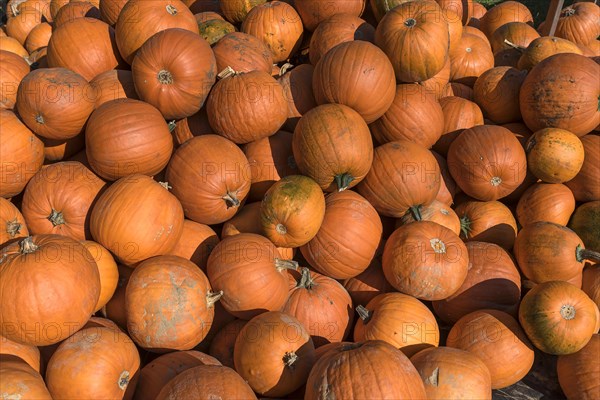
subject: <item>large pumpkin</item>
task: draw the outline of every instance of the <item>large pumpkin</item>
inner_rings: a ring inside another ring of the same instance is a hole
[[[576,200],[583,202],[600,200],[600,135],[587,135],[581,138],[584,148],[584,162],[578,174],[571,180],[565,183],[570,188],[574,195]]]
[[[391,63],[383,51],[369,42],[357,40],[339,44],[327,52],[316,65],[313,76],[313,90],[315,98],[318,104],[331,103],[338,103],[351,107],[361,115],[367,123],[371,123],[383,115],[393,102],[395,94],[395,81],[394,71]],[[349,59],[356,60],[350,65],[344,61]]]
[[[2,64],[2,73],[0,77],[0,109],[12,109],[15,105],[18,87],[21,81],[30,71],[30,66],[23,58],[14,53],[4,50],[0,50],[0,61]]]
[[[300,118],[306,113],[317,105],[314,96],[312,86],[314,67],[310,64],[301,64],[290,70],[283,66],[277,80],[283,88],[285,97],[288,104],[288,118],[284,125],[284,129],[288,130],[293,132]]]
[[[108,180],[115,180],[133,174],[142,174],[152,176],[163,170],[169,161],[173,148],[173,141],[168,127],[159,111],[152,106],[142,101],[130,99],[117,99],[105,103],[93,112],[86,126],[86,152],[88,160],[93,170],[102,177]]]
[[[180,238],[183,227],[183,212],[182,207],[175,196],[170,193],[167,188],[145,175],[134,174],[120,179],[111,185],[100,196],[93,207],[90,218],[90,229],[93,239],[108,249],[124,264],[131,265],[153,256],[167,254],[171,251]]]
[[[382,235],[382,224],[379,216],[371,204],[364,198],[355,192],[350,191],[329,194],[325,199],[325,216],[316,236],[305,245],[301,247],[301,252],[309,264],[318,271],[335,279],[346,279],[357,275],[365,270],[371,262],[374,256]]]
[[[498,124],[504,124],[519,121],[521,117],[519,105],[519,92],[522,84],[527,74],[525,71],[520,71],[515,68],[505,66],[493,68],[483,73],[476,81],[474,85],[474,100],[481,108],[485,116]]]
[[[306,328],[295,318],[287,314],[277,311],[272,311],[257,316],[248,322],[241,331],[236,340],[234,351],[234,358],[235,368],[244,380],[259,394],[271,397],[280,397],[290,394],[305,383],[314,362],[314,344]]]
[[[0,230],[0,247],[6,244],[10,241],[29,236],[29,232],[24,218],[19,209],[10,201],[0,196],[0,226],[2,227]]]
[[[49,400],[53,399],[46,386],[43,378],[38,371],[16,356],[12,355],[6,355],[2,354],[0,357],[0,386],[2,389],[2,394],[9,398],[45,400]]]
[[[534,133],[528,140],[526,146],[527,159],[529,170],[538,178],[545,182],[552,183],[562,183],[570,180],[574,178],[580,170],[584,161],[584,148],[580,139],[574,134],[566,130],[557,128],[545,128]]]
[[[419,0],[403,3],[387,12],[378,25],[375,36],[375,43],[386,53],[394,67],[395,75],[398,80],[406,83],[425,81],[440,72],[446,63],[448,56],[450,38],[448,24],[445,19],[441,18],[442,10],[438,5],[430,1]]]
[[[523,119],[527,126],[534,132],[544,128],[559,128],[567,130],[579,136],[587,134],[600,124],[600,111],[598,107],[598,99],[600,95],[600,66],[591,59],[582,55],[567,53],[560,53],[547,58],[537,64],[529,73],[523,83],[520,94],[520,106]]]
[[[600,27],[597,20],[600,16],[600,7],[596,4],[592,2],[579,2],[566,7],[562,10],[556,26],[555,36],[566,39],[581,45],[588,45],[600,35]]]
[[[539,182],[532,185],[524,192],[518,202],[516,210],[516,216],[521,226],[525,226],[538,221],[544,221],[551,222],[562,225],[567,225],[571,216],[575,210],[575,199],[572,192],[567,186],[560,184],[552,184]]]
[[[179,241],[169,254],[185,258],[191,261],[198,266],[201,270],[206,271],[206,266],[209,255],[219,241],[217,234],[211,227],[186,219],[183,224],[183,229],[181,237]]]
[[[343,14],[349,17],[359,17],[363,12],[365,8],[365,0],[329,0],[325,2],[318,0],[298,0],[293,3],[299,14],[306,29],[310,31],[315,31],[318,26],[324,21],[335,15],[339,15]]]
[[[364,178],[370,169],[373,157],[373,145],[369,128],[361,116],[351,108],[340,104],[325,104],[316,107],[306,113],[299,121],[294,132],[292,146],[295,160],[300,172],[316,181],[322,189],[329,192],[336,191],[343,191],[356,185]]]
[[[466,241],[477,241],[493,243],[498,245],[507,250],[511,250],[516,239],[518,228],[514,215],[508,207],[499,201],[488,201],[484,202],[476,201],[465,201],[457,206],[455,210],[461,222],[461,237]]]
[[[520,51],[520,57],[517,64],[518,69],[529,70],[545,59],[553,55],[560,53],[568,53],[583,54],[581,49],[574,43],[568,40],[556,37],[543,36],[532,41],[526,49]]]
[[[181,28],[171,28],[160,32],[154,35],[143,44],[137,52],[132,63],[133,78],[136,90],[141,99],[157,108],[167,120],[178,119],[191,116],[201,109],[216,78],[216,62],[209,44],[195,33]]]
[[[65,140],[73,137],[81,132],[94,107],[93,91],[87,80],[80,75],[65,68],[41,68],[33,71],[23,78],[18,88],[16,107],[20,117],[27,126],[35,133],[49,139]]]
[[[516,1],[506,1],[495,6],[488,10],[480,19],[480,28],[489,39],[497,29],[506,24],[512,22],[520,22],[533,24],[533,17],[526,5]]]
[[[490,69],[494,67],[494,56],[487,42],[478,36],[467,33],[463,33],[459,43],[451,49],[449,54],[451,63],[451,73],[450,77],[451,81],[465,84],[466,85],[472,87],[479,76]]]
[[[216,61],[218,73],[229,67],[238,72],[249,72],[254,70],[258,70],[270,73],[273,63],[273,56],[270,50],[261,40],[254,36],[241,32],[233,32],[226,35],[222,38],[212,47]]]
[[[57,235],[39,235],[28,237],[2,248],[2,261],[0,265],[0,334],[9,339],[20,343],[41,346],[57,343],[66,338],[85,324],[94,311],[100,292],[100,281],[98,271],[86,248],[78,242],[70,238]]]
[[[600,252],[600,201],[591,201],[578,206],[569,223],[569,227],[576,232],[588,249],[595,251]]]
[[[120,54],[127,63],[131,64],[136,53],[143,44],[152,36],[156,33],[171,28],[181,28],[198,34],[198,26],[195,18],[191,11],[179,0],[159,0],[150,2],[143,0],[129,0],[124,6],[120,13],[115,27],[116,41]]]
[[[94,92],[95,104],[96,109],[108,101],[125,98],[137,100],[139,98],[136,92],[131,71],[127,70],[109,70],[96,76],[90,82]]]
[[[594,334],[586,346],[577,352],[572,354],[559,356],[557,363],[557,371],[559,384],[568,399],[574,399],[591,400],[600,397],[600,363],[598,363],[598,354],[600,354],[600,334]]]
[[[574,353],[582,349],[590,340],[595,331],[598,317],[596,305],[584,292],[568,282],[560,281],[548,281],[534,286],[523,298],[519,308],[519,321],[530,340],[537,348],[547,353],[555,355],[565,355]]]
[[[214,224],[223,222],[231,218],[238,210],[239,206],[248,193],[251,179],[248,162],[242,151],[232,142],[222,137],[215,135],[204,135],[192,138],[179,147],[172,157],[167,169],[166,178],[174,194],[182,204],[186,217],[199,223]]]

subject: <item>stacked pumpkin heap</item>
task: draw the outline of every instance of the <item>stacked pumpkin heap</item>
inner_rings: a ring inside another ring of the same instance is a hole
[[[261,397],[318,399],[491,398],[493,389],[507,388],[526,377],[540,354],[557,361],[557,369],[536,371],[554,399],[562,389],[568,399],[600,399],[600,313],[600,218],[600,8],[592,2],[577,2],[562,11],[555,37],[541,37],[526,6],[509,0],[488,10],[472,0],[297,0],[293,1],[109,0],[9,0],[7,21],[0,31],[0,392],[4,399],[240,399]]]

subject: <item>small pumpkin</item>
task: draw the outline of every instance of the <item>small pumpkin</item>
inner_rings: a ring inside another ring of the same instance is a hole
[[[520,22],[533,24],[533,16],[527,6],[517,1],[507,1],[496,5],[488,10],[480,19],[480,28],[490,39],[496,30],[506,24],[512,22]]]
[[[136,92],[131,71],[114,69],[97,75],[90,82],[94,92],[95,102],[95,108],[97,109],[102,105],[108,101],[126,98],[138,100],[139,98]]]
[[[555,223],[561,225],[567,225],[571,216],[575,210],[575,200],[573,194],[565,185],[545,183],[539,182],[532,185],[525,191],[519,200],[516,210],[516,216],[521,226],[525,226],[531,223],[539,221],[546,221]]]
[[[530,70],[540,62],[545,59],[553,55],[561,53],[569,53],[582,54],[582,50],[574,43],[568,40],[557,37],[553,37],[543,36],[532,41],[527,48],[521,51],[521,55],[517,65],[518,68],[522,70]]]
[[[501,202],[495,201],[479,202],[481,201],[466,201],[458,205],[455,210],[461,222],[461,237],[466,241],[477,241],[493,243],[498,245],[507,250],[511,250],[515,241],[517,234],[517,223],[513,214],[509,208]]]
[[[498,124],[505,124],[511,122],[515,122],[521,120],[521,114],[519,104],[519,94],[521,86],[527,74],[525,71],[520,71],[512,67],[495,67],[483,73],[476,81],[474,85],[474,100],[481,108],[485,116]]]
[[[51,36],[53,34],[52,30],[52,26],[46,22],[42,22],[33,28],[29,34],[24,44],[25,47],[29,53],[33,52],[47,46]]]
[[[107,249],[94,241],[85,240],[80,242],[88,251],[91,258],[95,263],[99,273],[100,281],[100,293],[98,301],[96,304],[95,311],[100,311],[112,297],[116,290],[119,278],[118,267],[113,257]]]
[[[217,72],[220,72],[229,67],[238,72],[248,72],[256,70],[263,71],[270,74],[273,63],[273,55],[267,46],[259,39],[252,35],[241,32],[233,32],[226,35],[222,38],[212,47],[217,65]]]
[[[540,37],[540,34],[529,24],[521,22],[509,22],[496,29],[490,38],[490,42],[494,54],[496,54],[502,50],[518,48],[523,49],[528,47],[533,40]]]
[[[597,356],[600,352],[600,334],[594,334],[586,346],[577,352],[572,354],[559,356],[557,363],[557,371],[559,384],[568,399],[583,399],[590,400],[596,398],[600,395],[600,365],[597,361]]]
[[[465,84],[466,85],[472,87],[479,76],[488,70],[494,67],[494,56],[488,45],[482,38],[468,33],[463,33],[459,43],[455,47],[450,50],[449,55],[451,63],[451,81]]]
[[[565,183],[572,191],[577,201],[583,202],[600,200],[600,136],[596,135],[587,135],[581,138],[584,148],[584,162],[578,174],[571,180]]]
[[[2,246],[17,239],[29,236],[29,232],[24,218],[19,209],[10,201],[0,196],[0,246]]]
[[[526,146],[528,168],[535,176],[545,182],[552,183],[562,183],[570,180],[574,178],[583,166],[584,158],[584,147],[582,142],[575,134],[563,129],[555,128],[545,128],[534,133],[528,140]]]
[[[433,146],[433,150],[444,156],[447,155],[451,144],[459,135],[462,131],[484,124],[484,117],[481,109],[474,101],[458,96],[458,93],[453,93],[454,95],[442,98],[439,102],[442,108],[444,116],[444,123],[443,134]],[[454,84],[452,91],[456,91]]]
[[[600,225],[600,201],[591,201],[578,206],[570,221],[568,226],[580,237],[587,249],[600,252],[600,235],[598,230]]]

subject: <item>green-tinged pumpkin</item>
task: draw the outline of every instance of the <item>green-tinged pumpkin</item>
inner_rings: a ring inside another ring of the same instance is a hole
[[[454,209],[461,221],[461,237],[466,241],[477,241],[493,243],[498,245],[507,250],[511,250],[517,235],[517,223],[510,209],[502,203],[497,201],[479,202],[481,201],[464,201]]]
[[[584,148],[584,162],[578,174],[571,180],[565,183],[572,191],[577,201],[584,202],[595,201],[600,200],[600,135],[587,135],[581,138]]]
[[[559,384],[568,399],[594,400],[600,396],[600,363],[598,363],[598,354],[600,354],[600,334],[594,334],[586,346],[577,352],[572,354],[559,356],[557,363],[557,371]]]
[[[570,180],[574,178],[582,168],[584,160],[584,146],[580,139],[574,134],[566,130],[557,128],[544,128],[534,133],[528,140],[525,147],[527,155],[528,168],[537,178],[549,183],[562,183]]]
[[[568,226],[581,238],[586,248],[595,251],[600,252],[600,201],[592,201],[580,205],[572,216]]]

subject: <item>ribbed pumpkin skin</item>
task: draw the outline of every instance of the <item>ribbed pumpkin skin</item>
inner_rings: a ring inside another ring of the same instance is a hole
[[[447,60],[450,40],[448,25],[445,19],[441,18],[442,9],[431,1],[418,0],[414,2],[403,3],[389,11],[382,19],[376,29],[375,42],[387,55],[392,62],[397,80],[403,82],[419,82],[429,79],[442,70]]]
[[[30,66],[23,58],[14,53],[4,50],[0,50],[0,61],[2,64],[2,73],[0,77],[0,109],[12,109],[15,105],[18,87],[21,81],[30,71]]]
[[[382,269],[381,262],[378,258],[374,258],[370,265],[363,272],[356,276],[343,281],[344,286],[352,298],[353,304],[358,305],[365,305],[375,297],[380,294],[392,291],[393,289],[385,277]]]
[[[17,15],[7,19],[3,27],[9,37],[15,38],[21,45],[24,45],[27,37],[32,30],[44,20],[43,14],[39,7],[32,4],[27,4],[20,7]]]
[[[459,290],[447,299],[433,302],[433,307],[436,315],[442,320],[448,323],[453,324],[466,314],[483,309],[496,309],[516,316],[521,294],[521,277],[510,255],[500,247],[494,244],[481,242],[467,242],[467,247],[469,259],[469,271],[463,284]]]
[[[251,179],[248,161],[242,151],[232,142],[222,137],[215,135],[204,135],[190,139],[177,149],[169,163],[166,174],[166,179],[172,187],[172,192],[182,204],[186,217],[196,222],[207,224],[216,224],[226,221],[236,214],[240,203],[247,195],[250,188]]]
[[[519,60],[517,65],[519,69],[525,69],[529,70],[545,59],[553,55],[561,53],[569,53],[582,54],[582,50],[574,43],[568,40],[556,37],[551,37],[545,36],[533,40],[527,48],[523,52]]]
[[[202,38],[210,45],[217,43],[222,37],[229,33],[235,32],[237,30],[235,26],[226,21],[221,18],[219,18],[198,23],[200,36]]]
[[[375,139],[381,144],[397,140],[407,140],[418,144],[426,148],[431,148],[443,133],[444,121],[443,109],[433,94],[429,92],[427,88],[418,84],[401,84],[396,87],[395,97],[392,104],[383,116],[369,126]]]
[[[525,147],[527,154],[528,168],[535,176],[545,182],[552,183],[562,183],[570,180],[574,178],[580,170],[584,161],[584,147],[580,139],[573,133],[564,129],[554,128],[545,128],[534,133],[528,140]]]
[[[29,232],[24,218],[19,209],[10,201],[0,196],[0,228],[0,247],[6,244],[10,241],[29,236]]]
[[[24,58],[28,58],[29,55],[27,51],[17,40],[12,37],[2,36],[0,39],[0,50],[8,51],[18,55]]]
[[[74,1],[68,0],[68,2],[61,7],[56,14],[53,21],[53,26],[55,29],[75,20],[80,18],[87,17],[99,20],[101,19],[101,13],[97,7],[98,3],[96,0],[94,5],[91,1]]]
[[[2,148],[2,158],[0,161],[0,176],[2,184],[0,187],[0,197],[9,198],[18,194],[23,190],[28,182],[41,167],[44,161],[44,145],[19,119],[12,111],[6,110],[0,110],[0,141]]]
[[[576,232],[588,249],[600,252],[600,236],[599,232],[600,228],[600,201],[591,201],[578,206],[569,223],[569,228]]]
[[[101,179],[79,162],[60,162],[47,166],[36,174],[27,186],[24,192],[21,208],[29,229],[33,234],[58,234],[70,237],[76,240],[90,239],[89,226],[89,215],[93,203],[105,184]]]
[[[364,399],[385,398],[395,399],[406,398],[412,398],[417,399],[426,398],[425,389],[418,373],[407,357],[388,343],[377,340],[360,343],[353,343],[336,346],[321,357],[312,369],[307,382],[305,399],[310,400],[322,399],[329,395],[335,399],[358,398]],[[336,381],[335,385],[329,384]],[[349,366],[343,368],[338,366]]]
[[[263,71],[270,74],[273,63],[273,56],[269,49],[261,40],[254,36],[241,32],[233,32],[226,35],[217,42],[212,48],[216,60],[218,74],[227,67],[231,67],[237,72],[249,72],[255,70]]]
[[[522,84],[527,74],[525,71],[520,71],[515,68],[505,66],[493,68],[483,73],[476,81],[474,85],[474,100],[481,108],[485,116],[498,124],[504,124],[519,121],[521,117],[519,105],[519,92]]]
[[[347,189],[353,187],[363,179],[370,169],[373,157],[373,145],[369,127],[358,113],[349,107],[338,104],[325,104],[316,107],[306,113],[299,121],[294,132],[292,144],[294,158],[300,171],[317,182],[323,190],[330,192]],[[349,177],[350,182],[345,181],[344,177]]]
[[[215,292],[223,291],[223,296],[220,301],[224,308],[233,315],[239,318],[248,320],[261,313],[278,310],[284,305],[288,295],[288,280],[285,265],[279,262],[280,254],[272,243],[265,237],[252,233],[242,233],[225,238],[219,243],[210,254],[207,265],[207,275]]]
[[[22,344],[8,339],[0,335],[0,358],[5,355],[18,357],[22,361],[28,364],[33,369],[38,372],[40,371],[40,350],[35,346]],[[1,358],[2,362],[3,362],[7,359]]]
[[[466,247],[458,235],[447,228],[434,222],[426,221],[417,221],[396,229],[386,242],[383,254],[382,263],[384,273],[389,283],[402,293],[408,294],[422,300],[442,300],[454,294],[462,285],[467,275],[469,261]]]
[[[216,133],[238,144],[242,144],[270,136],[277,132],[286,120],[288,113],[288,106],[282,86],[272,77],[264,71],[251,71],[222,79],[216,83],[211,92],[206,105],[209,122]]]
[[[450,78],[451,68],[450,59],[448,58],[442,70],[435,75],[431,78],[427,80],[418,83],[425,88],[427,92],[433,94],[438,101],[442,98],[452,94],[452,91],[449,82]]]
[[[598,314],[594,302],[581,290],[570,283],[562,281],[550,281],[536,285],[523,297],[519,310],[519,321],[530,340],[537,348],[547,353],[555,355],[563,355],[572,354],[582,349],[591,339],[596,329]]]
[[[79,74],[89,81],[101,73],[114,69],[124,63],[116,47],[114,29],[107,24],[97,19],[84,17],[75,19],[64,24],[54,30],[48,44],[47,60],[49,67],[61,67],[69,69]]]
[[[92,314],[100,293],[100,283],[98,271],[87,250],[78,242],[70,238],[57,235],[38,235],[10,244],[2,249],[3,262],[0,267],[0,291],[1,295],[0,324],[2,336],[21,343],[42,346],[58,343],[83,326]],[[26,247],[30,253],[22,252],[20,246]],[[53,291],[48,291],[47,287],[52,287]],[[37,296],[43,292],[43,298]]]
[[[216,78],[216,62],[209,44],[195,33],[184,29],[172,28],[160,32],[154,35],[143,44],[136,54],[132,63],[133,78],[136,90],[141,99],[156,107],[167,120],[179,119],[191,116],[201,109]]]
[[[440,170],[437,161],[431,152],[421,146],[405,140],[387,143],[375,149],[373,163],[371,169],[363,181],[357,186],[358,192],[368,200],[379,213],[385,216],[400,217],[411,207],[430,203],[435,199],[440,187]]]
[[[429,221],[440,225],[452,231],[457,235],[460,235],[461,231],[461,223],[457,215],[451,207],[446,203],[441,202],[437,199],[428,205],[419,207],[418,214],[412,211],[407,213],[396,221],[396,229],[414,222],[423,221]]]
[[[384,52],[374,45],[368,42],[358,40],[339,44],[326,53],[316,65],[313,77],[313,90],[315,98],[318,104],[335,103],[346,105],[358,112],[369,123],[373,122],[386,112],[394,100],[396,82],[392,65]],[[344,60],[352,59],[353,63],[349,66]]]
[[[249,11],[256,6],[265,3],[267,0],[222,0],[217,3],[220,3],[215,10],[206,5],[202,8],[206,7],[208,11],[216,11],[222,13],[226,20],[234,24],[239,24],[245,19]],[[189,3],[195,0],[184,0]]]
[[[344,191],[327,195],[325,199],[325,216],[316,236],[305,245],[301,247],[301,252],[310,265],[318,271],[327,276],[337,279],[348,279],[361,273],[368,267],[374,256],[380,241],[382,233],[382,222],[376,211],[366,199],[352,191]]]
[[[293,132],[300,118],[306,113],[317,106],[312,87],[314,68],[311,64],[301,64],[279,76],[276,79],[283,88],[285,97],[288,104],[288,118],[283,127],[286,130]]]
[[[530,72],[523,83],[520,94],[520,106],[523,119],[526,125],[533,131],[549,127],[565,129],[581,137],[590,132],[600,124],[600,110],[598,110],[598,98],[600,94],[600,85],[598,81],[600,74],[600,65],[587,57],[576,54],[563,53],[551,56],[538,63]]]
[[[117,287],[119,277],[117,265],[113,257],[107,249],[94,241],[89,240],[85,240],[80,242],[88,251],[92,260],[94,260],[99,273],[100,281],[100,293],[98,301],[95,308],[95,311],[99,311],[112,297]]]
[[[198,33],[198,26],[195,18],[191,11],[179,0],[158,0],[150,2],[143,0],[129,0],[122,9],[115,26],[116,37],[116,41],[120,54],[127,63],[131,64],[136,53],[143,44],[152,36],[156,33],[171,28],[181,28],[190,31],[194,33]]]
[[[358,18],[363,12],[365,8],[365,0],[329,0],[324,2],[319,0],[297,0],[294,4],[302,20],[304,27],[309,31],[316,31],[318,26],[324,21],[334,16],[343,14],[349,17],[354,17]]]
[[[440,6],[445,13],[451,11],[455,13],[461,20],[463,25],[466,25],[474,14],[474,6],[475,2],[472,0],[435,0]]]
[[[505,24],[511,22],[520,22],[533,24],[533,16],[527,7],[522,3],[515,1],[507,1],[490,8],[480,19],[480,28],[489,39],[496,30]]]
[[[600,16],[600,7],[593,3],[577,3],[564,8],[558,21],[555,36],[569,40],[577,44],[588,45],[600,35],[600,26],[598,26],[598,19]]]
[[[600,200],[600,136],[596,135],[587,135],[581,138],[584,148],[584,162],[578,174],[571,180],[565,183],[570,188],[574,195],[576,200],[583,202]]]
[[[103,21],[112,26],[115,26],[119,15],[122,9],[129,0],[99,0],[99,10]]]
[[[273,61],[276,63],[289,59],[296,51],[302,42],[303,34],[303,27],[301,18],[292,6],[282,1],[274,1],[261,4],[251,9],[241,25],[241,31],[259,38],[267,45],[273,55]]]
[[[22,120],[31,130],[39,135],[49,139],[65,140],[73,137],[81,132],[94,107],[93,91],[88,83],[81,75],[64,68],[42,68],[31,72],[22,80],[18,90],[16,107]]]
[[[451,144],[460,134],[463,130],[472,128],[476,126],[484,124],[484,117],[481,109],[474,101],[455,95],[442,98],[439,102],[442,108],[444,116],[444,125],[443,134],[433,146],[433,150],[446,157]]]
[[[52,400],[53,398],[46,387],[43,377],[33,368],[24,361],[14,355],[0,355],[0,386],[4,394],[8,394],[17,398],[43,400]]]
[[[512,385],[526,376],[533,366],[534,358],[534,353],[532,345],[517,321],[510,315],[504,312],[492,309],[475,311],[462,317],[451,329],[446,342],[447,346],[467,351],[482,360],[489,370],[491,375],[491,385],[493,389],[500,389]]]
[[[214,134],[214,133],[208,122],[208,117],[206,111],[206,107],[202,107],[200,111],[190,117],[177,121],[176,122],[175,127],[172,132],[176,149],[188,140],[196,136],[200,136],[208,134]]]
[[[309,57],[311,64],[315,65],[330,49],[343,42],[358,40],[362,40],[370,42],[374,41],[375,28],[364,20],[355,15],[347,13],[336,13],[322,20],[316,28],[311,36]],[[346,1],[338,1],[337,4],[344,5],[354,3]],[[319,2],[322,8],[328,8],[331,4]],[[358,3],[363,3],[359,0]]]
[[[104,327],[91,327],[77,332],[69,340],[62,343],[51,358],[46,371],[46,381],[50,392],[54,398],[76,398],[81,397],[93,399],[121,398],[129,382],[139,369],[140,361],[139,354],[136,347],[128,336],[117,329]],[[63,379],[66,375],[74,379]]]
[[[558,357],[557,366],[558,379],[561,388],[569,400],[570,399],[594,400],[600,396],[600,365],[598,362],[597,357],[600,352],[600,334],[594,334],[586,346],[577,352],[569,355],[563,355]]]
[[[494,55],[486,41],[480,37],[467,33],[463,33],[460,41],[449,53],[451,64],[451,80],[472,87],[480,75],[494,67]]]
[[[112,184],[100,196],[93,207],[90,219],[90,229],[93,239],[108,249],[124,264],[131,265],[153,256],[165,254],[172,250],[179,239],[183,228],[183,212],[182,207],[175,197],[165,188],[148,176],[134,174],[123,178]]]
[[[111,70],[100,74],[99,74],[89,82],[94,91],[96,109],[108,101],[126,98],[137,100],[139,99],[138,94],[136,92],[131,71],[125,70]]]
[[[428,399],[492,399],[492,390],[490,372],[487,367],[480,358],[463,350],[447,347],[426,349],[414,355],[410,359],[423,380],[426,393]]]
[[[191,261],[198,266],[201,270],[206,271],[206,264],[211,251],[218,244],[219,239],[215,231],[207,225],[202,224],[186,219],[183,224],[183,229],[181,238],[169,254],[182,257]]]
[[[476,241],[493,243],[498,245],[507,250],[512,250],[518,230],[516,220],[509,208],[501,202],[495,201],[479,202],[481,201],[467,201],[458,205],[455,209],[455,211],[461,220],[461,237],[466,241]]]
[[[93,170],[102,177],[108,180],[116,180],[132,174],[142,174],[150,176],[157,174],[168,164],[173,148],[173,141],[167,125],[159,111],[152,106],[142,101],[130,99],[118,99],[105,103],[93,112],[86,126],[86,152],[88,160]]]
[[[532,41],[540,37],[540,34],[529,24],[521,22],[510,22],[503,25],[496,30],[490,37],[490,42],[494,54],[498,53],[499,51],[514,48],[514,47],[505,42],[507,41],[521,48],[527,48]]]
[[[526,190],[521,197],[517,205],[516,215],[521,227],[539,221],[544,221],[551,222],[562,225],[567,225],[571,216],[575,210],[575,199],[572,192],[567,186],[560,184],[539,183],[535,183]]]

